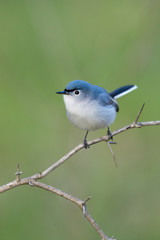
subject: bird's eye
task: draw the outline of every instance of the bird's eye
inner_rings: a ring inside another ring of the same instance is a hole
[[[77,90],[75,90],[75,94],[78,95],[79,95],[79,91]]]

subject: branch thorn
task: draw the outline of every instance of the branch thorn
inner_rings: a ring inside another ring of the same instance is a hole
[[[87,204],[85,203],[91,199],[91,196],[90,196],[88,197],[84,200],[83,206],[85,204]]]
[[[16,181],[19,182],[20,182],[20,175],[24,172],[20,171],[20,166],[18,162],[17,168],[17,172],[15,173],[16,177]]]
[[[91,198],[91,196],[88,197],[84,200],[82,204],[83,214],[83,218],[85,218],[86,212],[86,202],[90,200]]]
[[[136,126],[137,124],[138,120],[142,112],[145,105],[145,104],[144,102],[138,114],[134,123]]]
[[[34,183],[31,181],[30,181],[27,183],[31,186],[34,186]]]

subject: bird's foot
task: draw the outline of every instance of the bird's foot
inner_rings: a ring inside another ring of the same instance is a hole
[[[116,144],[118,143],[113,141],[113,135],[112,136],[112,132],[111,134],[109,127],[107,133],[109,137],[110,138],[107,140],[110,140],[111,138],[112,141],[108,141],[110,144]]]
[[[88,144],[86,139],[89,131],[86,132],[86,133],[83,141],[85,149],[89,148],[90,146]]]
[[[86,149],[90,147],[88,144],[86,139],[85,138],[83,144],[84,142],[84,148]]]
[[[113,142],[113,136],[109,128],[109,126],[107,132],[107,133],[109,137],[109,140],[110,138]]]

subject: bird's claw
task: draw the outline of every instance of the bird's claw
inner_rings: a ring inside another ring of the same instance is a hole
[[[109,140],[110,138],[113,142],[113,136],[109,128],[108,129],[107,133],[109,137]]]
[[[87,142],[85,138],[83,144],[84,142],[84,148],[86,149],[90,147]]]

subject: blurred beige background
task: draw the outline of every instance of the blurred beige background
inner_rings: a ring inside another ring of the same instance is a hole
[[[24,178],[45,169],[77,145],[82,142],[85,133],[71,125],[67,118],[62,98],[54,93],[64,89],[66,84],[71,80],[80,79],[99,85],[111,91],[122,85],[135,83],[139,86],[137,90],[123,98],[119,99],[120,111],[115,122],[111,127],[112,131],[128,124],[135,120],[137,114],[143,103],[146,103],[140,121],[160,120],[159,108],[160,70],[160,2],[155,0],[127,1],[72,1],[30,1],[0,1],[0,25],[1,29],[0,46],[0,186],[14,179],[18,161]],[[145,128],[132,130],[119,135],[113,139],[119,143],[113,148],[118,164],[118,170],[115,166],[107,144],[100,143],[78,153],[64,165],[45,178],[45,182],[83,199],[91,195],[92,199],[88,203],[88,210],[107,235],[113,236],[119,240],[152,239],[156,240],[160,239],[160,206],[160,166],[159,127],[147,127]],[[69,202],[57,196],[39,189],[23,186],[9,191],[0,195],[0,234],[2,240],[33,239],[80,239],[95,240],[100,237],[83,217],[79,209]],[[106,129],[90,133],[88,139],[92,139],[106,134]]]

